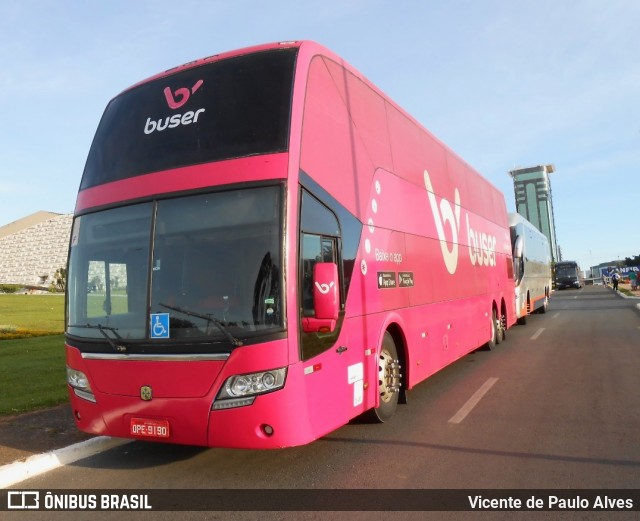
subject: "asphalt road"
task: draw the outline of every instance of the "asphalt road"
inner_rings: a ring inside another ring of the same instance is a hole
[[[351,424],[305,447],[266,452],[222,449],[208,449],[133,442],[16,485],[20,490],[87,489],[257,489],[256,498],[269,494],[263,489],[475,489],[540,489],[561,491],[568,489],[640,489],[640,395],[640,317],[632,300],[625,300],[600,286],[554,293],[547,314],[530,316],[527,325],[513,327],[496,350],[474,352],[415,388],[391,422],[381,425]],[[135,519],[310,519],[334,519],[325,512],[290,513],[222,512],[194,513],[158,512],[135,514]],[[430,513],[353,512],[342,515],[346,519],[425,519]],[[568,519],[630,519],[632,514],[611,512],[565,513]],[[30,512],[29,519],[69,519],[70,512]],[[438,513],[437,519],[467,518],[475,513]],[[125,518],[128,514],[92,513],[91,519]],[[541,513],[502,514],[504,519]],[[7,519],[21,519],[20,512],[8,512]],[[340,510],[340,495],[335,494],[335,510]]]

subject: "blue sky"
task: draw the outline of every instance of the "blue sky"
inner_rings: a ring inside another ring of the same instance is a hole
[[[507,172],[513,168],[553,163],[557,171],[551,176],[558,241],[565,259],[577,259],[584,267],[640,253],[640,2],[633,0],[273,0],[167,1],[133,0],[87,1],[0,0],[0,61],[3,65],[0,83],[0,226],[40,210],[62,213],[73,212],[76,193],[92,137],[107,102],[126,87],[160,71],[208,55],[260,43],[300,39],[316,40],[342,56],[504,192],[510,212],[515,208],[512,181]]]

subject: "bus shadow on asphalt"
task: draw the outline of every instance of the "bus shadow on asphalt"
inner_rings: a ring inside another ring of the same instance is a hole
[[[208,450],[208,447],[192,446],[136,441],[130,442],[73,463],[73,466],[92,468],[115,469],[140,469],[157,467],[191,459]]]
[[[352,444],[390,446],[442,451],[450,453],[456,453],[495,456],[525,460],[543,460],[556,462],[577,463],[623,467],[640,467],[640,461],[632,460],[624,460],[583,456],[574,456],[558,454],[551,454],[496,450],[470,447],[464,447],[448,445],[400,440],[387,440],[354,438],[335,436],[322,437],[324,441],[336,443],[347,443]]]

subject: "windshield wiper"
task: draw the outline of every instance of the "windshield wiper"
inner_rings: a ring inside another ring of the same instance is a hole
[[[234,347],[239,347],[243,345],[242,341],[236,338],[227,330],[222,322],[214,316],[210,314],[202,314],[186,309],[177,306],[173,306],[162,303],[159,303],[160,306],[186,315],[204,319],[209,323],[213,324],[218,328]]]
[[[69,325],[69,327],[96,329],[102,334],[109,344],[116,352],[120,353],[124,353],[127,351],[127,347],[121,343],[117,344],[114,341],[106,332],[106,330],[111,331],[115,335],[117,340],[120,342],[124,339],[117,333],[117,328],[105,326],[103,326],[100,324],[95,325],[91,324],[80,324],[78,325]]]

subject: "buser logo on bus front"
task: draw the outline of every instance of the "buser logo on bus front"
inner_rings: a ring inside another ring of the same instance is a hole
[[[179,108],[185,104],[189,99],[191,95],[197,91],[203,84],[203,80],[198,80],[191,89],[185,88],[178,88],[174,94],[168,86],[164,90],[165,97],[170,108],[175,109]]]
[[[149,386],[142,386],[140,389],[140,396],[143,401],[148,401],[152,400],[152,388]]]
[[[205,107],[198,110],[175,114],[157,120],[148,117],[144,127],[144,134],[151,134],[157,130],[160,132],[168,128],[175,128],[180,126],[192,124],[197,122],[200,115],[205,111]],[[174,93],[168,86],[163,91],[168,107],[174,110],[184,106],[190,98],[203,84],[203,80],[198,80],[191,89],[185,87],[177,89]]]

